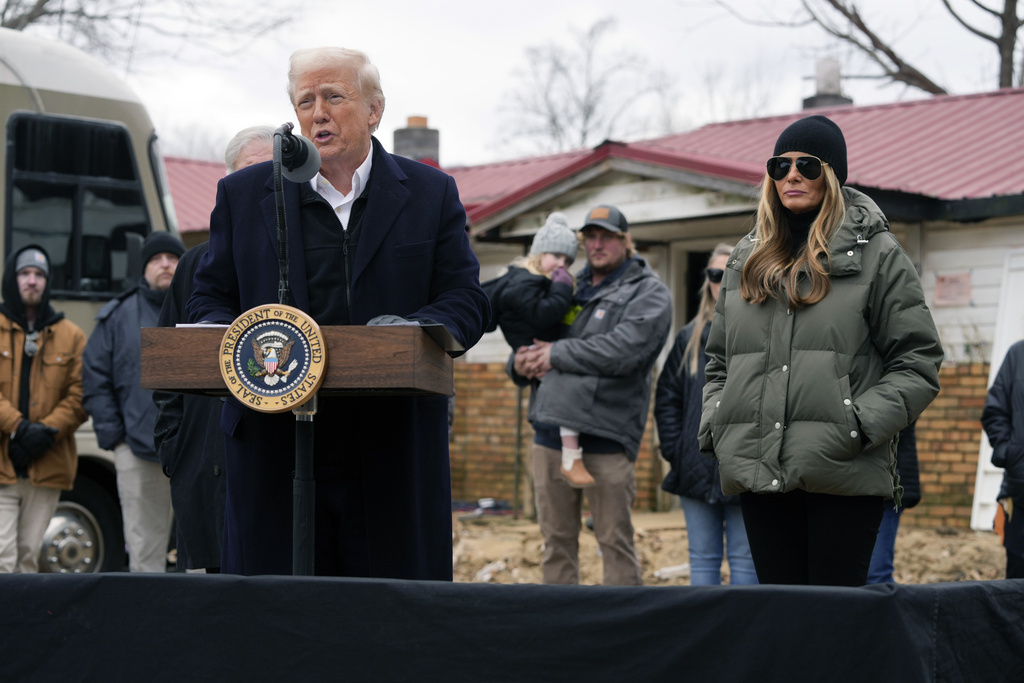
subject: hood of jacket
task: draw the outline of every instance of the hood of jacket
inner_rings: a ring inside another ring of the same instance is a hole
[[[24,330],[28,329],[27,316],[17,283],[17,274],[14,267],[18,257],[21,253],[29,249],[37,249],[46,255],[47,261],[52,264],[49,255],[43,247],[33,244],[24,247],[10,254],[6,260],[0,290],[3,301],[0,305],[0,311]],[[40,330],[52,324],[64,316],[56,313],[50,305],[51,288],[50,279],[48,276],[36,318],[35,329]]]

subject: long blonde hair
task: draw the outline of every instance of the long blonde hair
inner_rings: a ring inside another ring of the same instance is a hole
[[[679,372],[686,368],[689,375],[693,376],[697,373],[704,329],[709,325],[713,317],[716,300],[711,293],[711,283],[706,274],[700,289],[700,300],[697,312],[692,320],[694,327],[683,354],[684,362],[680,365]],[[719,256],[729,256],[734,249],[731,245],[724,243],[718,243],[709,256],[709,263]]]
[[[798,309],[819,302],[828,294],[831,284],[829,274],[831,263],[828,248],[829,241],[844,220],[846,208],[837,176],[831,166],[824,164],[825,193],[819,213],[810,227],[807,243],[793,258],[791,236],[774,181],[766,174],[762,181],[756,220],[756,244],[742,271],[740,292],[743,299],[755,303],[762,303],[768,298],[785,298],[790,306]],[[801,293],[798,285],[801,273],[806,273],[810,281],[810,288],[806,296]],[[823,255],[828,264],[828,269],[821,263]]]

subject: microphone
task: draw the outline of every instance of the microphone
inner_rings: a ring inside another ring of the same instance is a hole
[[[320,156],[313,142],[302,136],[291,133],[293,127],[291,123],[285,123],[275,131],[275,136],[281,136],[280,147],[281,155],[282,175],[287,179],[296,183],[306,182],[313,178],[319,170],[321,162]]]

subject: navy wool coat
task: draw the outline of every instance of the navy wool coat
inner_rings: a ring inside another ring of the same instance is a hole
[[[315,573],[389,578],[451,580],[451,492],[447,429],[447,400],[443,397],[338,398],[322,400],[315,420],[317,512]],[[453,178],[431,167],[386,153],[374,138],[371,178],[350,280],[350,323],[358,326],[384,313],[442,324],[467,349],[480,339],[490,314],[488,299],[479,284],[479,265],[466,235],[466,217]],[[227,494],[222,571],[249,574],[291,573],[292,471],[294,467],[294,416],[260,414],[229,398],[220,417],[226,438]],[[210,247],[197,272],[189,310],[191,320],[229,323],[249,308],[278,301],[278,240],[271,162],[264,162],[222,178],[211,220]],[[309,311],[298,185],[284,180],[291,290],[296,308]],[[349,557],[366,557],[351,565]]]

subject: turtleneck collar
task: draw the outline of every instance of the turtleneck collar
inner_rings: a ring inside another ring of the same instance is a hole
[[[792,244],[792,253],[795,257],[807,242],[811,225],[818,216],[820,212],[820,205],[817,210],[796,214],[783,207],[783,211],[790,233]]]

